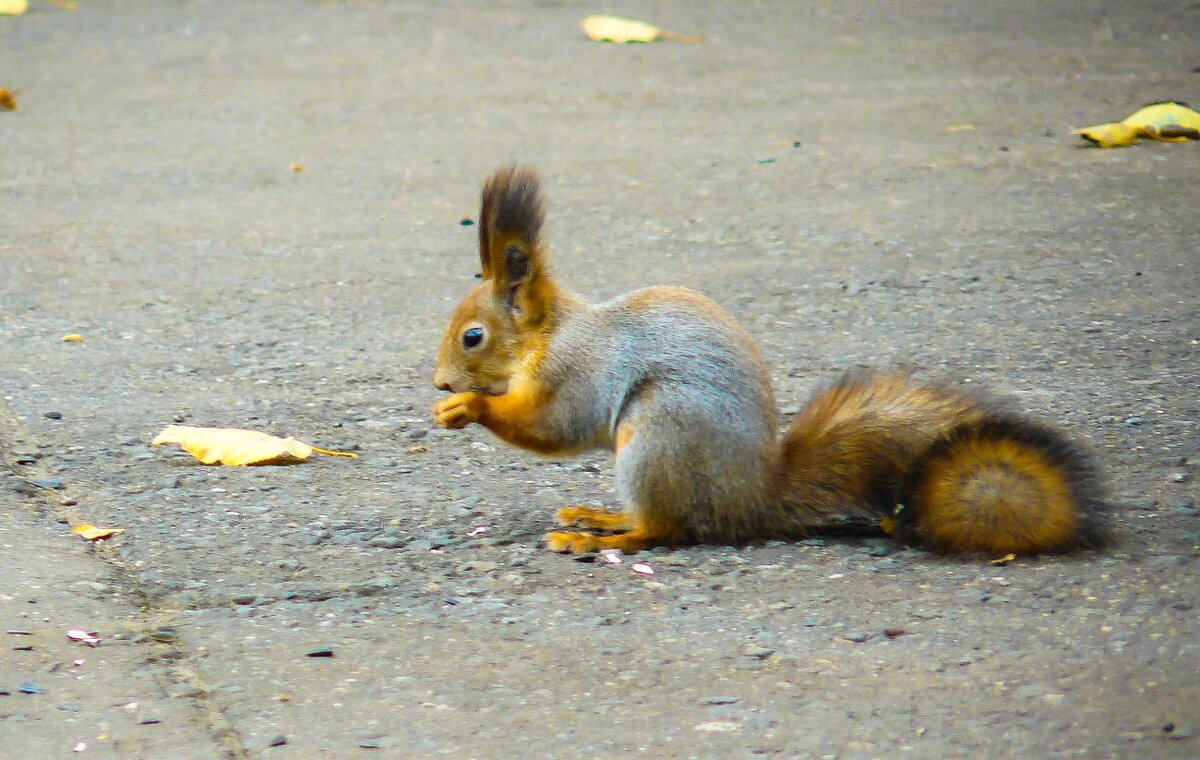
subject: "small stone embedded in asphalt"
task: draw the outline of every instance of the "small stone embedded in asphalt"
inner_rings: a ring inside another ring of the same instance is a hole
[[[287,736],[280,734],[273,737],[267,742],[267,746],[271,747],[287,745],[288,741]]]
[[[1195,729],[1190,725],[1172,721],[1163,725],[1162,730],[1164,735],[1168,738],[1179,740],[1186,739],[1193,737],[1196,733]]]
[[[147,717],[139,721],[139,724],[144,725],[152,725],[161,723],[161,719],[154,717]]]
[[[61,479],[53,478],[41,478],[30,481],[34,486],[45,489],[61,489],[65,486]]]
[[[745,656],[760,659],[766,659],[772,656],[776,650],[772,648],[766,647],[755,643],[751,643],[742,648],[742,654]]]
[[[332,648],[326,647],[315,649],[307,652],[305,656],[315,658],[330,658],[334,657],[334,652]]]
[[[904,635],[908,632],[902,628],[887,628],[882,631],[887,639],[894,639]]]
[[[738,702],[738,698],[730,696],[714,696],[700,699],[698,704],[716,706],[720,705],[730,705]]]
[[[854,643],[862,643],[866,641],[870,638],[869,634],[858,632],[851,632],[849,633],[840,634],[834,637],[834,638],[843,640]]]
[[[369,546],[376,548],[391,549],[396,549],[401,548],[408,544],[408,540],[400,536],[390,535],[380,535],[371,539],[367,542]]]
[[[35,695],[45,694],[46,690],[38,684],[31,682],[21,682],[18,687],[19,693]]]
[[[203,695],[205,690],[200,687],[189,683],[173,684],[166,689],[167,693],[170,697],[183,699],[197,697]]]
[[[43,413],[43,416],[49,419],[56,420],[61,420],[63,417],[62,413],[57,411],[48,411]]]

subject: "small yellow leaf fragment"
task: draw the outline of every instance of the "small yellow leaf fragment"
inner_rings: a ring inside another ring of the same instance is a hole
[[[77,333],[69,334],[65,335],[60,339],[64,342],[71,343],[81,343],[84,339],[82,335]]]
[[[74,0],[45,0],[47,3],[63,9],[72,11],[77,10],[77,2]]]
[[[958,123],[956,124],[950,124],[945,127],[945,131],[949,132],[970,131],[977,129],[974,124],[966,123]]]
[[[0,88],[0,110],[16,110],[17,105],[16,104],[15,94],[10,90],[6,88]]]
[[[28,9],[28,0],[0,0],[0,15],[17,15],[22,14]]]
[[[1139,132],[1137,128],[1118,122],[1104,124],[1073,130],[1070,134],[1075,134],[1088,141],[1102,148],[1123,147],[1131,145],[1135,142]]]
[[[205,464],[222,464],[232,466],[290,464],[301,462],[307,459],[313,451],[338,456],[357,458],[356,454],[315,449],[310,445],[292,438],[280,438],[256,431],[224,428],[207,428],[171,425],[166,428],[152,441],[150,445],[177,444]]]
[[[87,541],[94,541],[103,540],[115,535],[125,532],[126,529],[120,528],[100,528],[90,524],[82,523],[72,527],[71,531]]]
[[[302,173],[306,170],[303,164],[296,162],[292,162],[294,163],[289,164],[289,169],[294,173]]]
[[[988,561],[990,565],[997,566],[1005,566],[1017,559],[1015,553],[1010,553],[1002,557]]]
[[[681,34],[667,31],[645,22],[608,15],[589,15],[580,22],[586,35],[592,40],[619,43],[648,43],[660,39],[666,39],[683,42],[703,42],[703,36]]]

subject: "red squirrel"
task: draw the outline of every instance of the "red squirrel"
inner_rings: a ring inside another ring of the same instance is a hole
[[[508,443],[545,455],[562,456],[595,449],[613,450],[621,511],[569,505],[556,512],[560,525],[599,531],[552,531],[545,539],[553,551],[580,553],[610,548],[633,552],[661,545],[732,544],[810,536],[841,514],[872,516],[886,533],[921,547],[945,552],[1034,553],[1100,545],[1101,491],[1092,465],[1083,452],[1054,429],[1029,420],[984,397],[935,384],[916,382],[905,373],[851,372],[815,394],[780,438],[770,378],[756,344],[731,315],[703,295],[678,287],[648,287],[593,306],[562,290],[548,270],[541,185],[534,171],[509,165],[496,171],[484,185],[478,226],[482,281],[456,308],[439,347],[434,385],[453,394],[433,407],[436,424],[455,429],[477,422]]]

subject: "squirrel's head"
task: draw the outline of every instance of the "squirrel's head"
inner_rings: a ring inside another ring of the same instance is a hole
[[[458,392],[472,390],[490,395],[502,395],[522,363],[546,341],[546,323],[556,291],[544,267],[544,250],[539,238],[543,215],[539,180],[532,170],[509,166],[499,170],[484,184],[479,222],[480,259],[483,281],[460,303],[451,318],[440,345],[433,382],[439,390]]]

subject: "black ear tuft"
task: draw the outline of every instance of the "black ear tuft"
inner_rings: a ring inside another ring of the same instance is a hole
[[[505,271],[507,279],[510,285],[515,285],[523,281],[529,276],[531,268],[529,256],[526,250],[519,245],[514,243],[507,246],[505,250]]]
[[[526,167],[508,166],[498,170],[493,176],[484,194],[492,196],[489,210],[492,214],[489,233],[493,243],[500,239],[515,237],[523,241],[529,250],[537,249],[544,218],[544,209],[539,179],[533,170]]]

